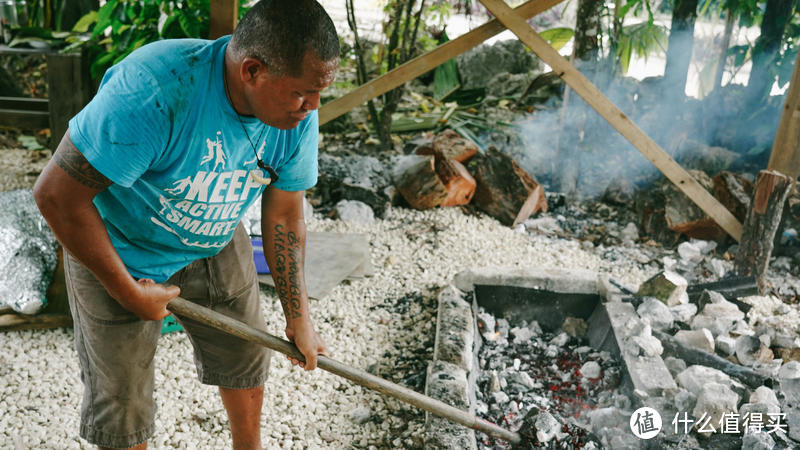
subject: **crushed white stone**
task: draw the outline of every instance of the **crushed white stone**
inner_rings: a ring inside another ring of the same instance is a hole
[[[310,301],[316,328],[325,339],[334,359],[362,369],[378,362],[391,368],[392,361],[381,360],[388,348],[399,352],[411,342],[419,342],[432,334],[431,320],[413,320],[423,307],[412,305],[405,314],[389,313],[379,306],[386,300],[415,295],[433,299],[437,289],[451,282],[457,271],[483,266],[583,268],[606,273],[625,285],[639,285],[656,271],[625,259],[603,260],[604,247],[585,249],[580,242],[516,232],[488,217],[466,215],[456,208],[417,211],[395,208],[389,211],[386,219],[369,224],[356,224],[316,217],[309,221],[309,230],[366,234],[371,244],[371,257],[376,269],[375,277],[341,284],[325,299]],[[291,366],[281,355],[275,356],[266,389],[262,428],[264,448],[361,448],[422,447],[423,417],[416,409],[320,370],[309,373]],[[0,332],[0,441],[13,447],[66,449],[92,448],[78,437],[80,400],[83,390],[70,329]],[[156,356],[157,429],[149,448],[229,448],[230,436],[224,411],[214,387],[201,385],[196,378],[190,343],[182,332],[163,335]],[[283,337],[284,322],[276,296],[270,292],[262,294],[269,332]],[[353,423],[348,414],[356,408],[369,408],[374,418],[361,425]]]

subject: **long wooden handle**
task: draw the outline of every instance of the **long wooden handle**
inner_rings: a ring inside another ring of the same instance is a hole
[[[360,385],[390,396],[436,415],[495,437],[514,443],[519,443],[521,439],[519,434],[505,429],[447,404],[363,371],[346,365],[323,355],[318,355],[318,367],[329,372],[350,380]],[[241,322],[179,297],[170,302],[167,307],[173,313],[203,323],[250,342],[256,343],[302,361],[304,357],[293,343],[256,329]]]

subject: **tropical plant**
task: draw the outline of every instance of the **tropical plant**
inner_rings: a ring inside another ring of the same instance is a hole
[[[80,19],[73,29],[77,33],[89,33],[87,40],[84,35],[72,40],[70,47],[85,47],[89,51],[90,69],[93,78],[99,78],[112,65],[120,61],[131,52],[146,44],[160,39],[175,38],[204,38],[208,36],[209,13],[209,0],[190,0],[182,2],[171,0],[164,1],[154,0],[110,0],[97,11],[91,12]]]
[[[388,17],[382,26],[383,35],[373,58],[378,68],[378,76],[393,69],[416,56],[418,49],[417,45],[420,25],[427,19],[424,13],[432,11],[425,4],[425,0],[389,0],[384,9]],[[387,92],[381,96],[382,105],[379,110],[371,99],[367,104],[371,123],[383,147],[387,148],[392,145],[391,136],[392,115],[396,110],[404,90],[402,86]],[[362,84],[367,82],[368,74],[362,42],[358,34],[355,12],[352,0],[346,0],[347,17],[350,28],[354,35],[354,47],[356,55],[358,82]],[[435,10],[443,18],[447,12],[441,8]]]

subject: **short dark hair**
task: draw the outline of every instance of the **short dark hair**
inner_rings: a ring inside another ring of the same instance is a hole
[[[307,50],[313,50],[316,56],[323,61],[329,61],[339,56],[339,41],[333,22],[320,4],[314,0],[261,0],[248,10],[239,23],[232,36],[231,45],[234,55],[240,58],[251,57],[257,58],[266,65],[270,73],[281,76],[301,76],[302,62]]]

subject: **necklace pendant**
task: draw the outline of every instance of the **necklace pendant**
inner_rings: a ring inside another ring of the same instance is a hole
[[[270,177],[266,177],[266,178],[261,175],[259,170],[252,170],[251,172],[250,170],[250,175],[254,182],[258,183],[262,185],[267,186],[273,181]]]

